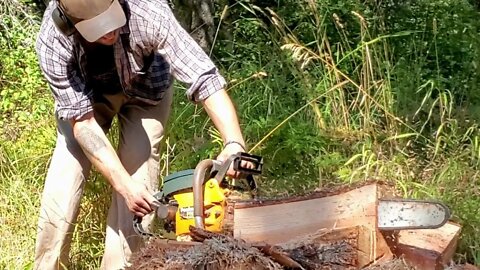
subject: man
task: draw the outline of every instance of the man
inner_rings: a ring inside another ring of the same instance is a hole
[[[209,58],[179,25],[165,0],[57,0],[50,3],[45,12],[36,46],[41,68],[54,96],[58,135],[56,145],[46,179],[41,205],[35,255],[35,268],[44,270],[61,268],[67,265],[73,226],[76,220],[81,196],[92,165],[106,178],[113,188],[112,203],[108,213],[105,251],[102,261],[102,269],[122,269],[127,266],[132,252],[138,249],[142,240],[134,234],[132,227],[133,215],[144,216],[152,211],[153,192],[157,184],[159,161],[159,146],[169,113],[172,96],[172,80],[175,78],[189,85],[186,95],[193,102],[201,103],[222,136],[225,146],[217,159],[224,160],[232,154],[245,150],[244,141],[233,105],[224,89],[225,81]],[[114,116],[118,117],[120,128],[119,148],[115,151],[105,134],[109,129]]]

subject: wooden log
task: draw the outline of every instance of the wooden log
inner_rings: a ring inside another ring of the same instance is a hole
[[[272,202],[270,206],[264,203],[251,207],[235,204],[234,221],[234,236],[254,242],[259,241],[265,241],[272,244],[281,243],[296,237],[313,233],[321,229],[327,229],[347,227],[354,227],[358,225],[362,225],[370,228],[375,228],[377,220],[376,216],[377,206],[377,185],[373,184],[339,194],[318,198],[313,198],[307,197],[292,201],[284,201]]]
[[[235,238],[241,238],[251,242],[266,242],[273,245],[284,243],[290,240],[312,234],[322,229],[331,230],[345,228],[356,228],[361,231],[359,240],[363,253],[359,259],[361,265],[367,265],[381,258],[388,259],[393,257],[391,252],[382,235],[377,228],[377,209],[379,186],[374,183],[353,189],[330,194],[315,195],[308,197],[292,198],[282,201],[236,203],[232,214],[233,218],[233,234]]]
[[[392,251],[397,257],[403,257],[407,263],[418,269],[427,270],[443,270],[451,261],[456,249],[459,236],[461,230],[461,226],[452,222],[448,222],[443,226],[437,229],[402,230],[387,238]]]
[[[382,234],[377,229],[371,228],[364,226],[358,226],[359,233],[358,242],[358,263],[359,267],[364,267],[373,264],[387,261],[393,259],[393,255],[388,244]]]

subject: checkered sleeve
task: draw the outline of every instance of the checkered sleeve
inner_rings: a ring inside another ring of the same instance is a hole
[[[79,68],[73,55],[73,46],[67,37],[62,36],[53,24],[50,15],[45,15],[42,24],[36,43],[36,49],[40,66],[45,78],[49,84],[52,91],[55,102],[55,109],[59,118],[64,120],[77,119],[93,110],[90,98],[91,94],[86,89],[84,81],[79,74]],[[46,14],[51,10],[46,9]]]
[[[159,17],[151,28],[156,30],[155,36],[157,37],[159,51],[166,59],[171,66],[172,73],[175,78],[189,85],[189,87],[186,93],[188,98],[192,101],[197,102],[204,100],[214,93],[224,88],[226,84],[225,80],[220,74],[213,62],[193,39],[180,25],[165,1],[159,1],[161,6]]]

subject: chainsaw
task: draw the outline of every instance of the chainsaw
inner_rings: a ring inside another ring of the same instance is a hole
[[[163,187],[153,196],[158,200],[152,205],[155,209],[155,215],[162,221],[166,233],[174,232],[178,239],[188,239],[190,225],[212,232],[222,232],[225,224],[225,215],[227,211],[227,198],[233,193],[249,194],[251,199],[256,199],[257,184],[253,176],[261,173],[263,165],[263,157],[241,152],[231,156],[224,162],[209,159],[203,160],[196,166],[195,170],[186,170],[174,173],[165,177]],[[153,236],[165,238],[164,234],[153,234],[144,230],[142,226],[142,218],[135,216],[133,222],[134,231],[139,235],[148,237]],[[233,179],[226,176],[228,170],[233,163],[233,170],[239,173],[242,177],[238,179]],[[246,161],[252,165],[248,167],[244,166]]]
[[[267,202],[257,198],[257,185],[253,176],[261,173],[263,165],[263,157],[240,152],[228,158],[224,163],[209,159],[201,161],[194,170],[184,170],[167,176],[160,191],[153,196],[158,200],[154,204],[155,214],[162,222],[167,233],[175,233],[177,240],[189,240],[190,226],[196,227],[212,232],[223,232],[227,225],[226,216],[229,212],[228,203],[232,198],[235,191],[250,194],[250,201]],[[430,229],[440,228],[449,220],[451,214],[449,208],[441,202],[398,198],[390,199],[380,198],[377,204],[377,226],[379,230]],[[142,226],[142,218],[135,216],[133,222],[134,230],[138,235],[148,237],[154,236],[162,238],[166,238],[164,233],[160,234],[153,234],[144,230]],[[233,170],[241,173],[245,177],[238,179],[230,179],[225,175],[233,162]],[[253,168],[242,167],[245,161],[253,164]],[[318,208],[318,214],[321,214],[322,209]]]

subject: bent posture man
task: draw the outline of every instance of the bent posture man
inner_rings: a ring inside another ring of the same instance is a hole
[[[60,268],[67,264],[73,224],[76,220],[84,185],[93,164],[113,187],[112,203],[108,213],[105,251],[102,261],[102,269],[122,269],[127,265],[132,252],[139,248],[142,240],[132,231],[132,219],[134,214],[142,217],[152,211],[153,192],[157,184],[159,156],[158,148],[170,110],[172,95],[171,89],[173,77],[188,84],[187,96],[191,101],[201,103],[220,132],[225,143],[225,147],[219,156],[221,160],[244,149],[244,142],[234,108],[224,89],[225,82],[210,59],[180,26],[164,0],[53,0],[45,12],[37,42],[37,51],[41,68],[53,92],[58,133],[56,145],[46,179],[41,205],[35,255],[35,268],[44,270]],[[116,152],[104,134],[109,130],[114,115],[118,117],[120,128],[119,147]]]

